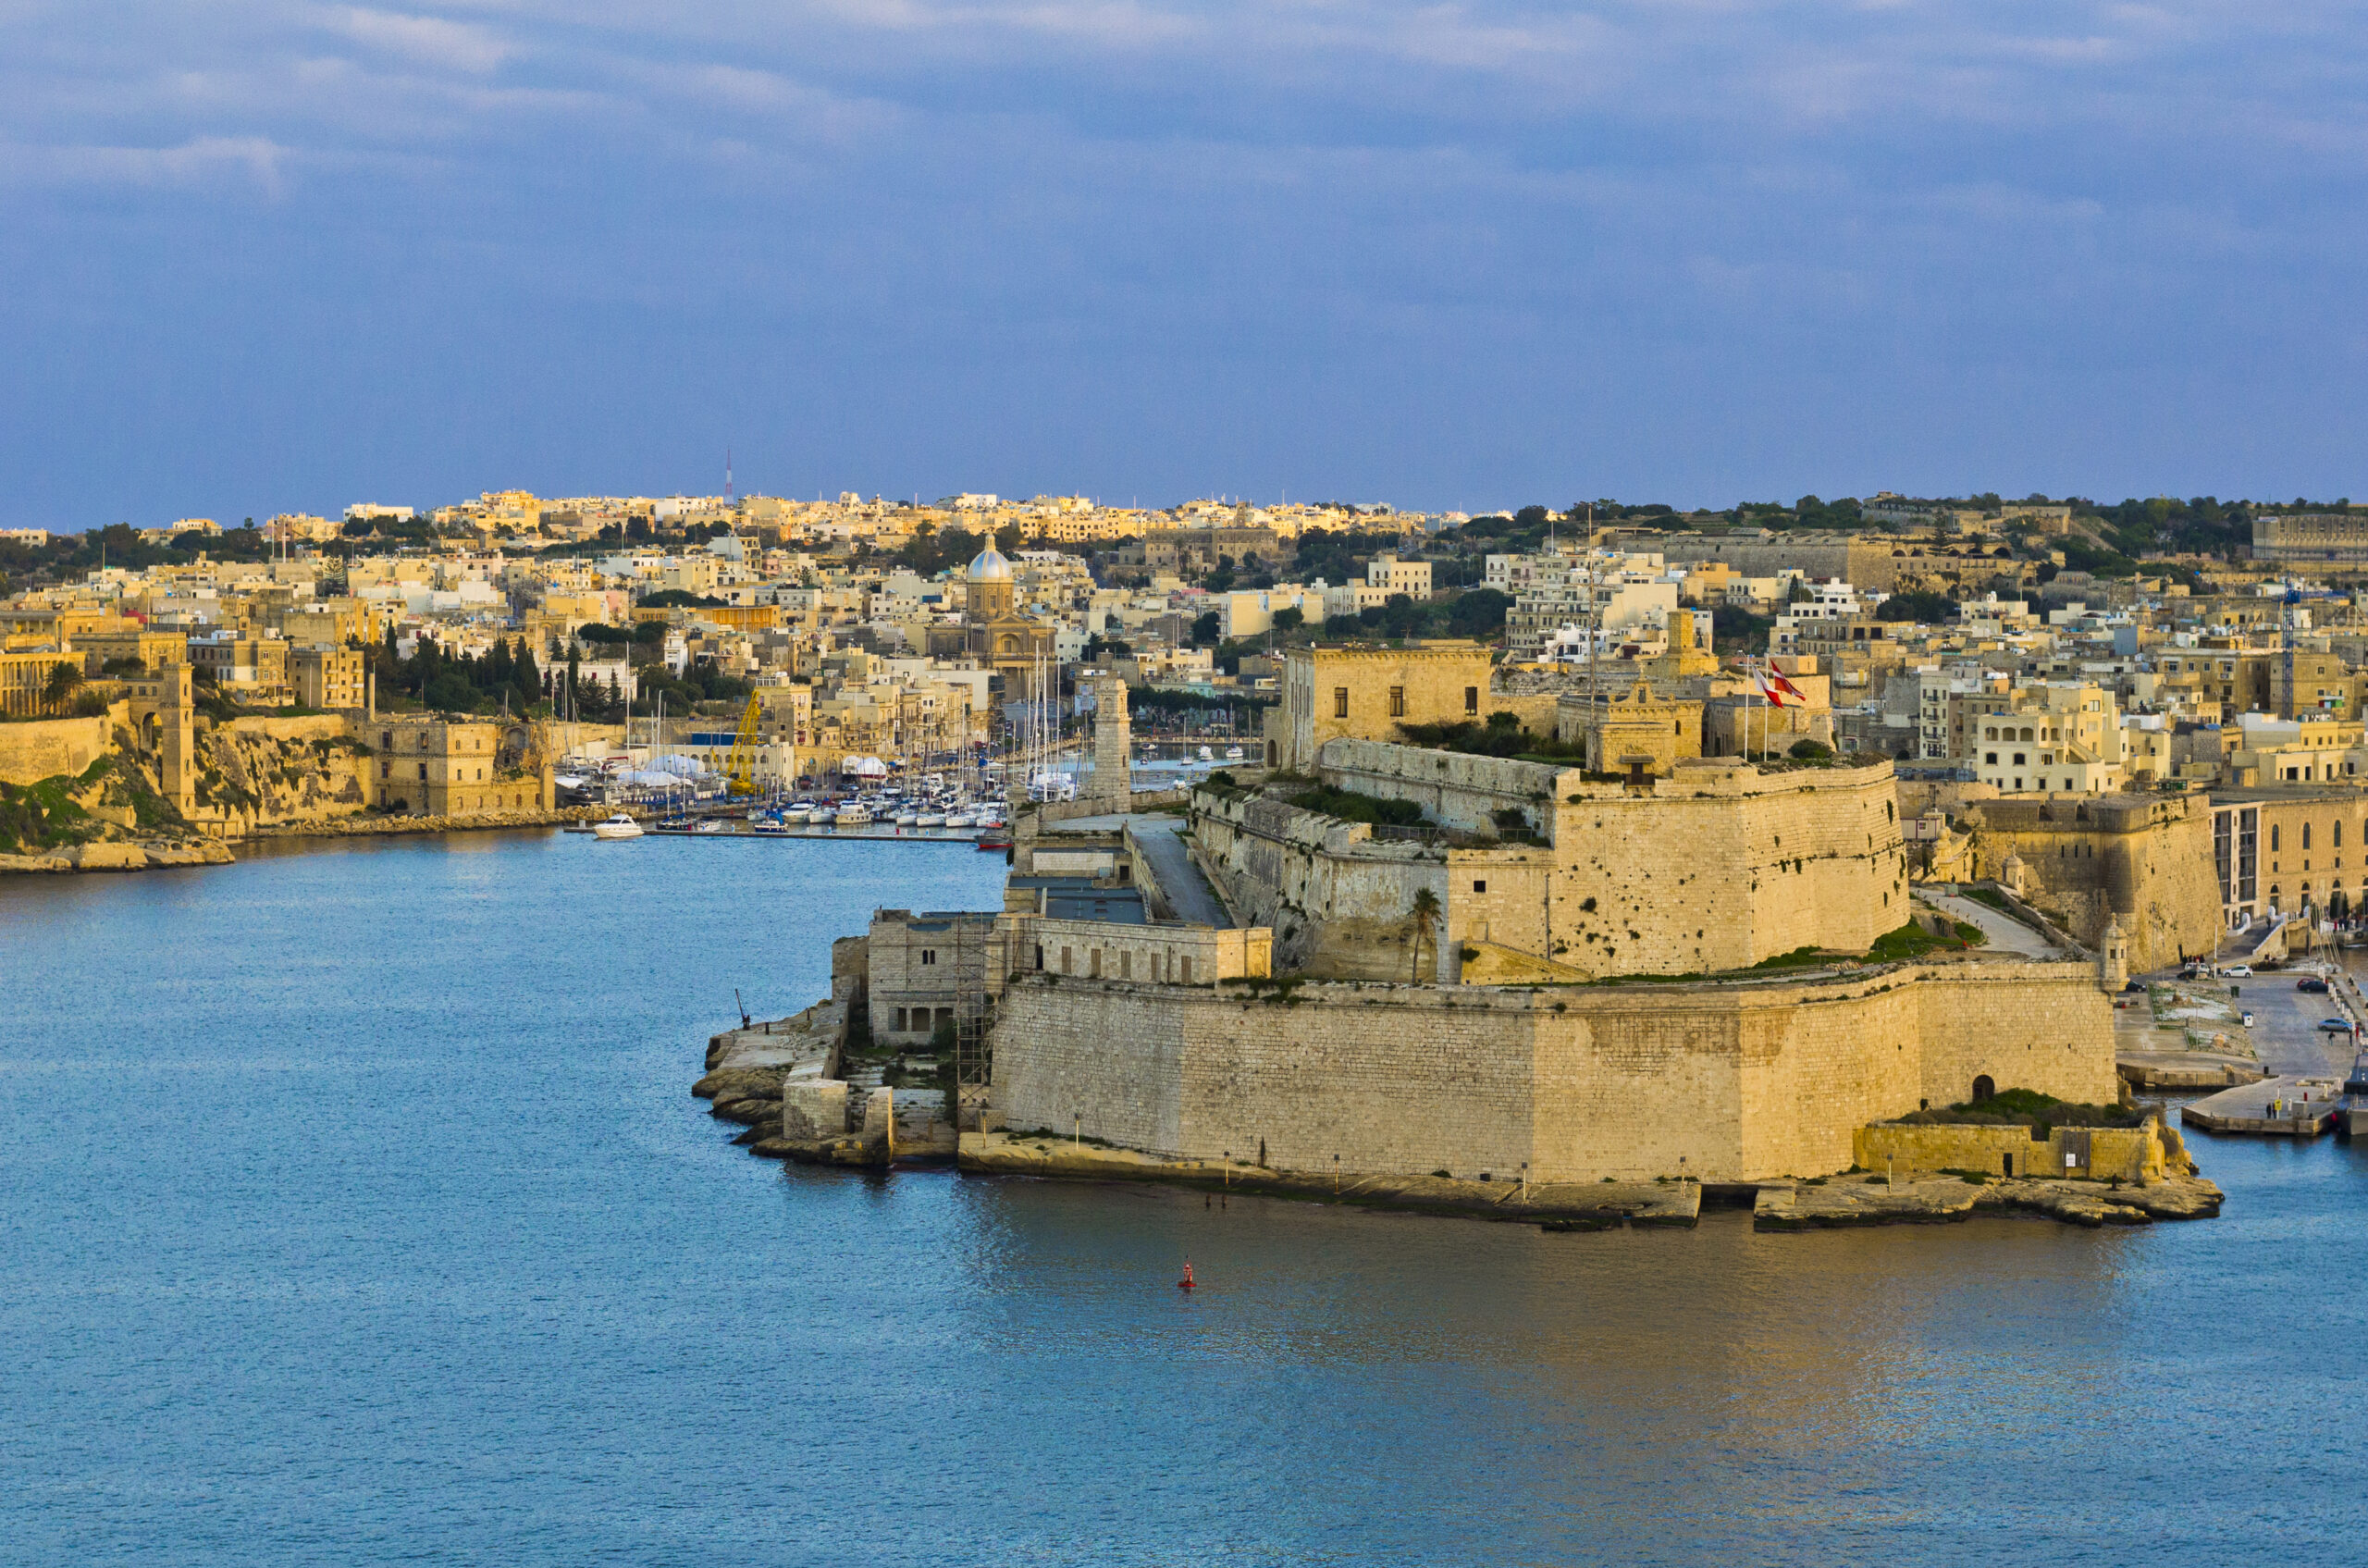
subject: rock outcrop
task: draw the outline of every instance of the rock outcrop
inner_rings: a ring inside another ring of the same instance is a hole
[[[1965,1179],[1953,1175],[1925,1176],[1894,1183],[1879,1175],[1856,1175],[1806,1181],[1761,1184],[1755,1210],[1755,1229],[1782,1231],[1881,1225],[1953,1223],[1980,1213],[2030,1212],[2088,1228],[2217,1216],[2224,1196],[2214,1183],[2192,1175],[2174,1175],[2141,1185],[2068,1179]]]

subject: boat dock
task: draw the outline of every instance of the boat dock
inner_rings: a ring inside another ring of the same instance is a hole
[[[892,822],[844,827],[766,827],[762,832],[746,822],[709,818],[712,827],[645,826],[645,835],[697,839],[823,840],[888,842],[1001,846],[1008,842],[1007,829],[977,829],[901,828]],[[591,833],[589,824],[575,824],[562,830],[569,833]]]
[[[2185,1105],[2180,1113],[2183,1124],[2214,1132],[2312,1139],[2332,1130],[2344,1103],[2340,1080],[2333,1078],[2278,1077],[2226,1089]]]

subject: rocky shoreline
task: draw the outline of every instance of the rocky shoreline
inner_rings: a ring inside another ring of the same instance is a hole
[[[155,869],[229,864],[236,857],[222,841],[200,837],[192,840],[100,841],[30,855],[0,855],[0,874],[61,874],[80,872],[133,871]]]
[[[411,816],[361,817],[257,826],[246,835],[250,838],[335,837],[449,833],[541,827],[595,821],[612,813],[614,808],[595,805],[537,809],[505,809],[462,816]]]
[[[236,858],[231,844],[252,840],[444,833],[556,826],[595,820],[609,813],[610,807],[588,806],[540,810],[507,810],[465,816],[397,816],[281,824],[255,828],[238,841],[202,836],[174,839],[105,839],[30,854],[0,854],[0,875],[125,871],[231,864]]]
[[[1861,1174],[1812,1180],[1761,1183],[1753,1214],[1756,1230],[1795,1231],[1881,1225],[1955,1223],[1980,1214],[2029,1213],[2090,1228],[2217,1217],[2225,1196],[2214,1183],[2195,1175],[2171,1175],[2141,1186],[2076,1179],[1966,1179],[1953,1174],[1923,1175],[1893,1182],[1880,1174]]]

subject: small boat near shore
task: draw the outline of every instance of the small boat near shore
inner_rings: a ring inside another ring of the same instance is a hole
[[[620,811],[602,821],[594,824],[592,831],[597,839],[610,841],[624,840],[643,836],[645,831],[637,821],[628,813]]]

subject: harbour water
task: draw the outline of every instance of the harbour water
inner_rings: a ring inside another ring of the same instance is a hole
[[[1280,1203],[906,1172],[868,1179],[751,1160],[685,1092],[739,985],[760,1017],[789,1014],[824,990],[828,937],[858,930],[872,906],[992,907],[1003,863],[962,846],[597,841],[543,833],[283,847],[219,870],[0,883],[0,1559],[11,1563],[929,1563],[2334,1562],[2367,1560],[2368,1145],[2195,1139],[2228,1204],[2221,1220],[2100,1233],[2009,1219],[1870,1232],[1760,1237],[1732,1213],[1686,1232],[1582,1235]]]

